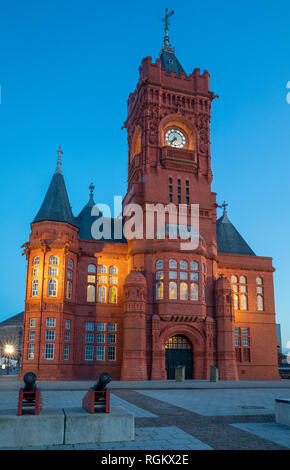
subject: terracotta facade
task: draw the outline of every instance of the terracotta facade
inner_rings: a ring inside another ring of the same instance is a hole
[[[196,249],[181,249],[180,239],[172,240],[167,234],[163,239],[101,240],[81,238],[78,223],[64,217],[43,216],[32,223],[30,239],[24,246],[27,259],[27,276],[21,377],[28,371],[34,371],[40,380],[94,379],[103,371],[110,373],[113,379],[130,380],[166,380],[173,363],[169,363],[169,357],[176,358],[173,344],[185,338],[188,351],[184,356],[190,367],[188,378],[209,379],[210,365],[218,366],[220,380],[259,379],[278,380],[275,315],[272,259],[243,253],[220,250],[217,241],[217,209],[216,194],[211,191],[212,174],[211,167],[210,134],[211,105],[216,95],[210,91],[209,72],[195,69],[192,74],[170,72],[162,65],[162,57],[153,62],[149,56],[142,60],[139,71],[140,75],[135,91],[129,95],[127,120],[124,124],[128,138],[128,190],[123,202],[124,208],[136,203],[143,208],[143,233],[149,225],[149,213],[156,204],[185,204],[187,223],[190,227],[190,204],[199,204],[199,243]],[[165,138],[166,131],[177,128],[185,137],[185,145],[180,148],[169,145]],[[169,213],[165,213],[165,223],[170,224]],[[234,230],[226,218],[227,228]],[[87,217],[88,225],[94,220]]]

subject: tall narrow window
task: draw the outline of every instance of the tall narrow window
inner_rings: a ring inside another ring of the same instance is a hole
[[[183,300],[188,300],[188,284],[184,282],[181,282],[180,285],[180,299]]]
[[[99,286],[98,289],[98,302],[102,303],[106,303],[106,287],[104,286]]]
[[[57,280],[52,278],[48,280],[48,296],[51,297],[55,297],[57,294]]]
[[[33,262],[34,267],[35,265],[39,265],[40,260],[39,256],[35,256],[37,257],[34,257]]]
[[[32,296],[34,297],[38,295],[38,280],[36,279],[34,279],[32,285]]]
[[[93,264],[89,264],[88,267],[88,273],[96,273],[96,266]]]
[[[74,266],[74,263],[72,259],[69,259],[68,262],[68,268],[72,270],[73,270]]]
[[[93,285],[88,285],[87,288],[87,302],[95,302],[95,286]]]
[[[111,286],[109,289],[109,303],[114,304],[118,303],[117,302],[117,287],[115,286]]]
[[[198,300],[198,284],[196,283],[191,283],[191,300],[196,301]]]
[[[256,285],[257,303],[257,310],[259,311],[263,311],[264,309],[264,296],[263,281],[261,277],[257,277],[259,278],[256,278]]]
[[[169,299],[171,299],[172,300],[177,299],[177,283],[172,281],[170,282],[169,283]]]
[[[67,281],[66,292],[66,298],[68,299],[72,299],[72,283],[71,281]]]
[[[160,281],[156,282],[156,299],[159,300],[163,299],[164,297],[164,288],[163,281]]]

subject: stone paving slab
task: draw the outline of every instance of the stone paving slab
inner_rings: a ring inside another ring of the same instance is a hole
[[[205,380],[187,380],[184,382],[176,382],[175,380],[145,381],[132,381],[128,382],[124,381],[112,381],[109,386],[112,389],[121,389],[125,388],[134,389],[192,389],[227,389],[236,388],[240,389],[247,388],[288,388],[290,393],[290,380],[283,379],[285,380],[269,381],[226,381],[212,382]],[[92,380],[88,381],[84,380],[75,380],[73,381],[38,381],[39,387],[43,390],[86,390],[90,387],[92,387],[96,380]],[[23,380],[18,380],[18,376],[6,375],[0,376],[0,391],[7,391],[18,390],[23,384]]]
[[[177,405],[181,408],[206,416],[222,416],[272,414],[275,412],[275,398],[285,397],[285,390],[272,390],[266,389],[252,390],[234,389],[226,390],[170,390],[153,390],[149,391],[145,390],[134,390],[143,395],[157,399],[163,402],[169,403],[173,405]]]
[[[290,448],[290,427],[285,425],[280,424],[273,422],[267,423],[237,423],[230,425],[237,428],[260,437],[271,441],[288,448]]]

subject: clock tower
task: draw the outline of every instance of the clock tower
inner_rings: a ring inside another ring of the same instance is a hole
[[[194,361],[195,378],[204,378],[204,372],[214,360],[215,310],[214,284],[217,277],[216,205],[216,194],[210,191],[212,179],[210,143],[210,128],[211,104],[216,96],[210,89],[210,77],[207,71],[202,72],[197,68],[187,75],[176,56],[174,48],[169,44],[167,17],[164,41],[158,59],[154,63],[151,57],[144,58],[139,69],[139,78],[135,91],[129,95],[127,120],[124,125],[128,135],[128,189],[122,205],[138,204],[143,209],[143,237],[128,240],[131,269],[142,271],[147,281],[147,310],[146,314],[147,352],[147,364],[152,364],[148,375],[156,379],[167,377],[162,363],[166,365],[166,341],[178,333],[190,339],[195,350]],[[191,205],[198,207],[199,233],[198,245],[195,249],[183,247],[179,238],[174,240],[169,237],[170,225],[170,208],[175,207],[179,215],[181,207],[186,216],[187,228],[191,226]],[[149,212],[153,212],[152,223],[161,206],[165,208],[165,234],[163,238],[156,236],[157,231],[154,224],[154,237],[147,239]],[[199,341],[204,334],[208,338],[208,344]]]

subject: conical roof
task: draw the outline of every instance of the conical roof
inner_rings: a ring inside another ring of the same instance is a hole
[[[90,184],[90,195],[88,203],[84,207],[76,218],[75,220],[77,225],[79,228],[78,237],[82,239],[93,240],[91,229],[93,222],[97,219],[102,216],[101,211],[98,216],[91,216],[92,209],[95,205],[93,192],[94,188],[94,184]]]
[[[230,221],[224,207],[224,212],[222,216],[217,220],[216,224],[217,244],[218,252],[227,253],[256,256],[256,255]]]
[[[57,167],[53,176],[45,197],[41,207],[37,214],[32,223],[35,223],[45,221],[51,221],[62,222],[70,224],[76,227],[75,219],[73,215],[67,192],[64,179],[62,172],[61,167],[60,153],[62,153],[61,146],[58,151],[59,155],[58,160]]]

